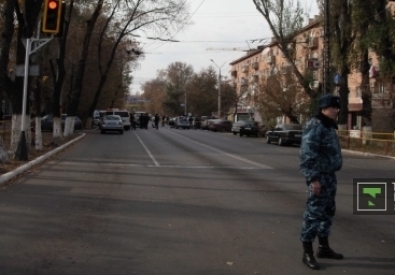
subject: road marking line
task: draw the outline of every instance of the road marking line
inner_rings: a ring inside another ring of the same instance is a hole
[[[149,164],[142,164],[124,163],[110,162],[102,162],[99,164],[103,167],[125,167],[148,168],[155,168],[159,167],[159,168],[182,169],[216,169],[249,170],[258,170],[263,169],[260,167],[245,167],[223,166],[214,166],[192,165],[191,166],[185,165],[176,165],[178,164],[160,165],[160,166]],[[90,167],[94,166],[96,167],[99,163],[90,163],[80,162],[76,159],[73,161],[68,161],[62,162],[62,165],[74,166],[83,167]],[[268,168],[263,168],[266,169]]]
[[[148,154],[152,160],[154,162],[155,166],[160,167],[160,165],[156,160],[149,150],[145,145],[143,142],[136,133],[135,134],[137,138],[140,142]]]
[[[168,132],[174,135],[176,135],[185,139],[189,141],[217,152],[219,153],[227,156],[241,161],[259,167],[263,169],[272,169],[274,168],[269,166],[253,161],[249,160],[239,156],[232,154],[226,152],[211,146],[198,142],[184,136],[175,133],[166,129],[164,129]]]

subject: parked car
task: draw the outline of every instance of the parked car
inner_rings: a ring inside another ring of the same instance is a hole
[[[271,130],[266,133],[266,137],[267,143],[276,142],[281,146],[283,145],[290,144],[299,144],[301,143],[302,131],[302,126],[297,124],[279,124],[275,126],[275,128]]]
[[[117,110],[111,110],[113,111],[108,111],[104,114],[107,115],[116,115],[120,116],[123,122],[124,128],[126,130],[130,130],[131,128],[130,119],[130,115],[128,111],[124,110],[123,111]]]
[[[188,119],[188,117],[184,116],[178,116],[180,117],[176,117],[174,121],[174,128],[179,129],[179,128],[186,129],[190,129],[191,127],[190,123]]]
[[[51,114],[49,115],[47,115],[41,118],[41,130],[44,131],[52,131],[53,129],[53,115]],[[74,130],[82,130],[83,128],[81,119],[79,117],[75,117],[74,124]],[[61,117],[61,126],[63,130],[64,128],[65,122],[67,115],[68,114],[62,114]]]
[[[92,122],[93,126],[97,126],[100,127],[100,118],[104,116],[106,112],[106,111],[101,110],[99,111],[95,111],[93,115],[93,120]]]
[[[218,131],[221,132],[230,132],[232,127],[232,122],[228,120],[222,119],[213,119],[209,121],[208,126],[208,130],[216,132]]]
[[[240,126],[244,124],[246,122],[243,120],[238,120],[240,121],[233,122],[232,125],[231,132],[235,135],[239,134],[240,130]]]
[[[174,128],[175,122],[176,117],[172,117],[170,118],[169,119],[168,124],[170,128]]]
[[[116,131],[122,134],[124,133],[124,124],[121,117],[118,115],[104,115],[100,120],[101,129],[101,133],[103,134],[108,131]]]
[[[250,136],[252,135],[258,137],[259,135],[259,127],[257,122],[251,120],[245,121],[239,127],[239,134],[241,138],[243,135]]]
[[[208,127],[210,123],[213,119],[214,118],[204,117],[202,115],[201,120],[201,125],[200,129],[204,130],[208,130]]]

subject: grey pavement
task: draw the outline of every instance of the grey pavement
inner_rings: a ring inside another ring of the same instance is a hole
[[[25,164],[20,166],[14,170],[1,175],[0,178],[0,186],[4,185],[4,184],[13,179],[17,176],[21,174],[35,166],[39,164],[56,154],[73,144],[78,141],[85,137],[85,132],[78,137],[52,150],[41,156],[30,161]]]

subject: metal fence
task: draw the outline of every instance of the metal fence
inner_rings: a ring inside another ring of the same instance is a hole
[[[339,130],[338,132],[341,145],[342,148],[361,152],[391,156],[395,156],[395,140],[394,133],[384,133],[368,132],[356,130]]]

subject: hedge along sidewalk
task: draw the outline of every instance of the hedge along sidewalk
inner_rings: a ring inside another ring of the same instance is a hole
[[[25,171],[41,163],[45,160],[49,158],[73,144],[86,136],[85,132],[82,135],[66,143],[47,153],[25,164],[20,166],[14,170],[10,172],[4,174],[0,176],[0,187],[4,185],[9,181],[13,179],[20,174],[21,174]]]

